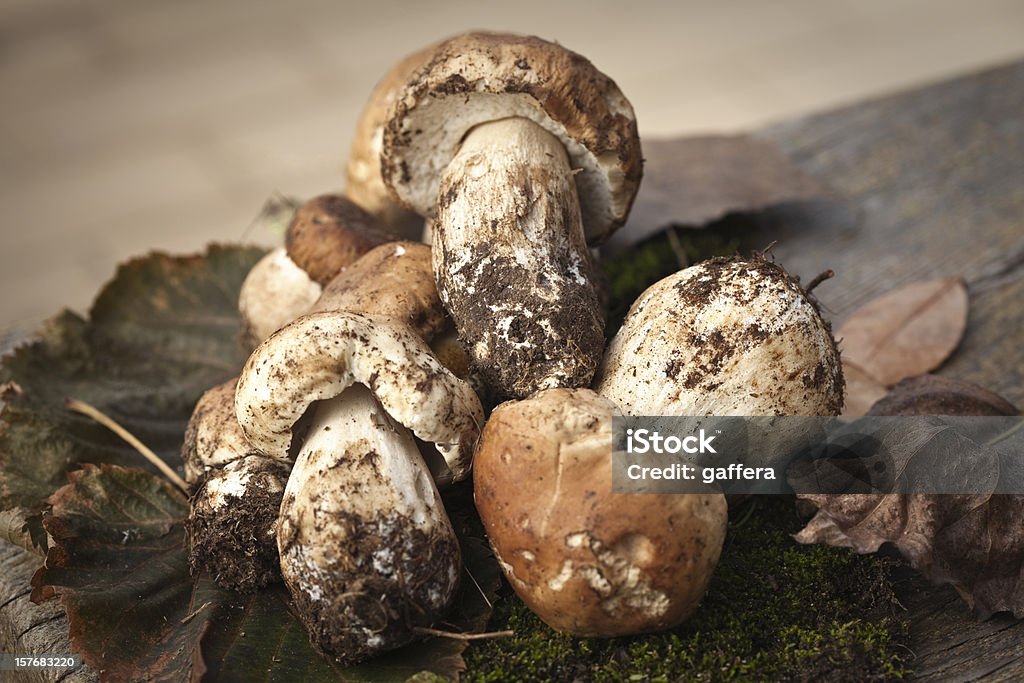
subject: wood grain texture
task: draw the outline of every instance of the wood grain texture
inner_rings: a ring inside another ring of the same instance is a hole
[[[781,263],[806,280],[830,267],[837,275],[815,291],[838,322],[866,301],[910,281],[962,276],[968,283],[970,310],[964,341],[936,374],[973,382],[1000,394],[1019,407],[1024,401],[1024,149],[1024,63],[1018,63],[846,109],[781,124],[759,132],[760,138],[777,143],[795,164],[829,184],[844,201],[795,204],[768,210],[763,224],[767,237],[779,241],[773,251]],[[1024,679],[1024,623],[1003,614],[979,623],[951,587],[933,588],[912,572],[898,586],[911,623],[912,666],[921,681],[1007,681]]]
[[[57,656],[72,653],[68,637],[68,622],[59,600],[54,599],[39,605],[32,604],[29,597],[31,576],[41,563],[39,556],[3,542],[0,546],[0,628],[0,652],[20,655]],[[12,680],[45,683],[60,681],[71,683],[85,683],[98,680],[98,675],[83,665],[73,670],[44,669],[19,671]]]
[[[940,277],[963,277],[968,283],[971,307],[965,340],[937,373],[980,384],[999,393],[1017,405],[1024,403],[1024,345],[1020,329],[1024,310],[1024,129],[1024,62],[887,98],[770,127],[757,133],[759,139],[777,146],[790,161],[834,190],[834,198],[772,207],[755,217],[779,262],[806,280],[832,267],[838,275],[815,291],[838,323],[864,302],[904,283]],[[1020,680],[1024,675],[1024,624],[1003,616],[977,623],[951,588],[933,589],[911,574],[900,581],[900,594],[912,622],[911,647],[919,681]],[[54,603],[38,607],[27,602],[27,581],[39,559],[11,545],[0,548],[0,612],[0,646],[9,651],[41,654],[67,652],[66,627]],[[670,143],[647,142],[647,149]]]

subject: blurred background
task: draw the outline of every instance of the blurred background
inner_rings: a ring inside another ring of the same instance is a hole
[[[778,119],[834,107],[1024,57],[1024,1],[871,0],[827,3],[819,0],[630,2],[623,0],[485,2],[481,0],[339,2],[335,0],[296,0],[276,4],[251,0],[4,0],[0,9],[0,209],[0,335],[29,330],[64,306],[83,311],[120,261],[155,249],[184,253],[199,251],[210,241],[272,242],[275,236],[250,227],[264,200],[277,192],[304,197],[341,188],[343,165],[355,121],[374,82],[401,56],[443,36],[474,28],[534,33],[582,53],[617,81],[636,108],[641,134],[647,138],[753,128]]]

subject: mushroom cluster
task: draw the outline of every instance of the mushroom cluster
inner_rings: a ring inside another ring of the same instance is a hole
[[[249,590],[282,578],[315,646],[340,661],[351,663],[410,642],[446,613],[462,575],[460,547],[438,491],[472,475],[475,501],[495,554],[511,586],[541,618],[556,629],[593,637],[657,631],[680,623],[698,607],[722,548],[728,511],[722,494],[641,495],[611,492],[612,416],[623,414],[833,414],[842,403],[842,380],[834,342],[814,303],[782,269],[763,259],[713,261],[682,271],[643,293],[605,354],[605,298],[591,249],[625,222],[640,182],[642,161],[635,116],[616,84],[577,53],[535,37],[470,32],[411,55],[381,81],[366,108],[350,156],[346,194],[319,196],[297,209],[283,248],[269,253],[248,275],[238,301],[251,354],[239,377],[206,393],[195,408],[184,451],[188,480],[195,486],[189,523],[191,567],[234,589]],[[431,245],[408,239],[425,225]]]

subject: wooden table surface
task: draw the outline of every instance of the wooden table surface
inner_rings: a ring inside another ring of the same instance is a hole
[[[1024,147],[1024,63],[1018,63],[851,107],[791,121],[756,132],[756,138],[777,145],[792,162],[833,189],[833,198],[777,205],[752,216],[769,239],[779,241],[773,251],[778,261],[805,280],[830,267],[838,275],[815,291],[837,323],[868,299],[911,280],[960,275],[969,285],[971,308],[965,341],[939,373],[987,386],[1018,405],[1024,404]],[[910,615],[913,664],[918,681],[1024,680],[1024,624],[1004,615],[982,622],[975,621],[951,588],[931,588],[914,576],[900,580],[900,596]],[[27,580],[38,560],[11,545],[0,547],[0,651],[38,654],[67,652],[65,620],[55,605],[33,606],[28,601]],[[648,173],[672,174],[670,161],[650,168]],[[92,673],[80,670],[62,680],[92,680]],[[674,142],[646,142],[651,152]]]

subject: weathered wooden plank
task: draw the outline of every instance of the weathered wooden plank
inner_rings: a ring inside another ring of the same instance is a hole
[[[831,267],[837,276],[816,291],[838,321],[873,296],[913,280],[961,274],[969,284],[971,309],[965,340],[939,373],[980,384],[1024,405],[1024,140],[1024,62],[830,113],[794,120],[759,132],[760,138],[776,143],[797,166],[827,182],[843,200],[784,206],[765,212],[765,234],[780,241],[773,251],[784,266],[806,278]],[[1004,614],[979,623],[952,588],[934,588],[910,574],[900,585],[900,596],[909,613],[916,679],[923,681],[1024,681],[1024,623]]]
[[[1020,63],[826,114],[799,119],[760,131],[759,138],[776,143],[796,165],[827,183],[842,200],[781,206],[764,213],[765,236],[779,241],[773,252],[787,268],[806,279],[831,267],[837,274],[816,292],[838,321],[869,299],[912,280],[959,275],[969,282],[972,310],[964,343],[940,372],[989,387],[1015,403],[1024,402],[1024,164],[1024,64]]]
[[[0,548],[0,652],[30,656],[57,656],[71,654],[71,649],[68,637],[68,623],[63,608],[57,599],[38,605],[31,604],[29,583],[32,575],[41,563],[40,557],[14,546],[3,544]],[[53,683],[57,681],[68,683],[85,683],[98,680],[97,674],[83,665],[73,670],[47,669],[27,669],[17,674],[17,680],[32,683]]]

